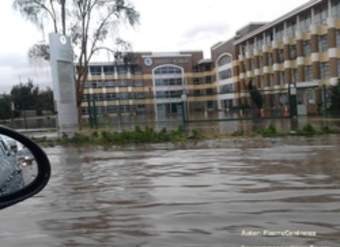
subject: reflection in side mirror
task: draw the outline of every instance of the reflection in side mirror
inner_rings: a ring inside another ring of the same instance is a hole
[[[14,131],[1,127],[0,128],[0,209],[9,206],[32,196],[42,190],[48,182],[50,175],[50,165],[47,157],[43,150],[26,137]]]

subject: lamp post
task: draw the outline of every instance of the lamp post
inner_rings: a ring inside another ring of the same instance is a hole
[[[296,118],[297,116],[297,98],[296,94],[297,94],[296,86],[293,84],[289,84],[288,92],[289,100],[289,106],[290,110],[289,113],[290,118]]]
[[[187,119],[187,108],[186,110],[187,94],[185,92],[184,90],[181,96],[182,106],[182,123],[184,128],[185,128]]]
[[[326,97],[326,85],[322,85],[321,92],[322,108],[322,113],[324,117],[326,114],[327,105],[326,107],[327,100]]]
[[[338,105],[340,104],[333,101],[339,101],[335,94],[333,93],[337,94],[338,91],[336,87],[339,87],[340,82],[340,78],[333,78],[335,79],[331,79],[330,84],[332,89],[333,89],[330,105],[332,105],[334,104],[336,108],[337,104]],[[340,111],[340,109],[335,109],[334,110],[334,107],[332,106],[332,110],[336,112],[336,113]]]
[[[294,131],[298,129],[297,112],[297,98],[296,94],[297,94],[296,86],[293,84],[289,83],[288,88],[288,93],[289,111],[289,116],[291,120],[291,130]]]

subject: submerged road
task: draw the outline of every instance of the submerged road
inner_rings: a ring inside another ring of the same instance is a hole
[[[340,140],[339,136],[304,138],[278,139],[264,143],[245,142],[234,145],[211,141],[193,147],[185,146],[180,149],[166,149],[166,144],[160,149],[141,148],[125,150],[109,150],[90,148],[81,149],[57,147],[45,149],[52,163],[53,171],[51,180],[47,188],[37,196],[22,203],[0,212],[0,232],[1,246],[57,247],[62,246],[202,246],[303,246],[340,246]],[[315,233],[317,236],[279,236],[283,231]],[[276,233],[273,237],[263,236],[263,231]],[[261,234],[257,236],[243,236],[247,233]]]

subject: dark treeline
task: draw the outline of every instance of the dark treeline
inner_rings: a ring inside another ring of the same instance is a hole
[[[13,86],[9,94],[2,94],[0,97],[0,119],[8,119],[12,117],[19,117],[23,111],[36,111],[36,115],[42,115],[44,111],[54,112],[53,91],[49,88],[44,89],[40,89],[38,85],[34,85],[33,81],[29,79],[26,83],[20,83]],[[11,110],[14,108],[14,111]]]

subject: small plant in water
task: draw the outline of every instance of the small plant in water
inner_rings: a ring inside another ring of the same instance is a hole
[[[307,136],[311,136],[317,134],[317,132],[315,128],[310,124],[308,124],[304,126],[302,130],[302,134]]]
[[[259,128],[256,132],[264,137],[273,137],[278,135],[278,132],[276,128],[273,124],[271,124],[266,128],[260,129]]]

